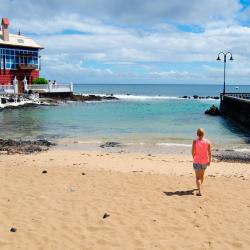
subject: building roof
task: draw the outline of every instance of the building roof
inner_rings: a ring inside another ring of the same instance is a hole
[[[4,41],[3,39],[2,32],[0,32],[0,45],[18,46],[23,47],[27,47],[41,49],[43,48],[32,39],[31,38],[20,35],[12,34],[10,32],[9,37],[9,41]]]
[[[2,25],[9,25],[9,19],[7,18],[2,18]]]

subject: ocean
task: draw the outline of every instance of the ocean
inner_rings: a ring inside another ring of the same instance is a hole
[[[0,113],[0,137],[5,139],[9,138],[20,139],[32,139],[45,138],[52,141],[65,143],[76,142],[80,144],[93,143],[99,144],[108,141],[114,141],[123,143],[127,145],[151,145],[165,148],[173,146],[178,147],[189,147],[195,137],[196,129],[200,127],[204,128],[207,136],[216,148],[234,149],[243,150],[250,150],[249,139],[249,135],[243,132],[228,120],[221,117],[213,117],[205,115],[203,112],[213,104],[219,107],[219,100],[209,99],[186,99],[180,98],[185,95],[190,96],[196,95],[203,96],[218,96],[222,89],[222,85],[167,84],[169,85],[157,84],[74,84],[74,93],[91,94],[112,94],[120,99],[115,101],[75,103],[71,102],[57,106],[47,106],[33,107],[11,110],[5,110]],[[233,86],[227,86],[226,92],[250,92],[250,85],[240,85],[238,90]]]

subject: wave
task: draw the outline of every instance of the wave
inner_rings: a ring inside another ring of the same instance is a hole
[[[176,100],[176,99],[183,100],[189,100],[208,101],[219,101],[213,98],[208,98],[194,99],[193,96],[192,96],[185,98],[178,96],[164,96],[156,95],[152,96],[146,95],[141,95],[123,94],[102,94],[94,93],[96,94],[90,93],[86,94],[85,92],[82,96],[95,95],[103,97],[108,96],[113,96],[119,99],[120,100],[132,101],[136,101],[155,100]]]
[[[161,146],[174,147],[172,146],[177,147],[191,147],[191,145],[189,144],[173,143],[156,143],[157,146]]]
[[[154,96],[138,95],[125,95],[120,94],[116,95],[113,95],[119,99],[124,100],[157,100],[174,99],[184,99],[179,97],[173,96]]]
[[[248,153],[249,152],[250,154],[250,148],[242,148],[240,149],[234,149],[234,151],[239,152],[244,152]]]
[[[81,144],[100,144],[103,142],[98,140],[92,140],[86,141],[76,140],[78,141],[74,141],[74,143]]]

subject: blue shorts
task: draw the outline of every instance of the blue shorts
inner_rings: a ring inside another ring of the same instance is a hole
[[[208,164],[205,164],[193,163],[193,169],[196,170],[205,170],[207,168]]]

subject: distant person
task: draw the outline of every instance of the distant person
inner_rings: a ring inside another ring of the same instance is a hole
[[[57,85],[57,83],[55,79],[53,82],[53,85]]]
[[[210,140],[204,139],[205,130],[201,128],[200,127],[197,131],[197,139],[193,140],[192,149],[193,163],[193,167],[195,171],[196,179],[196,183],[198,191],[197,195],[199,196],[203,195],[201,193],[201,186],[204,180],[204,175],[206,168],[210,165],[211,161],[211,145],[209,141]]]

